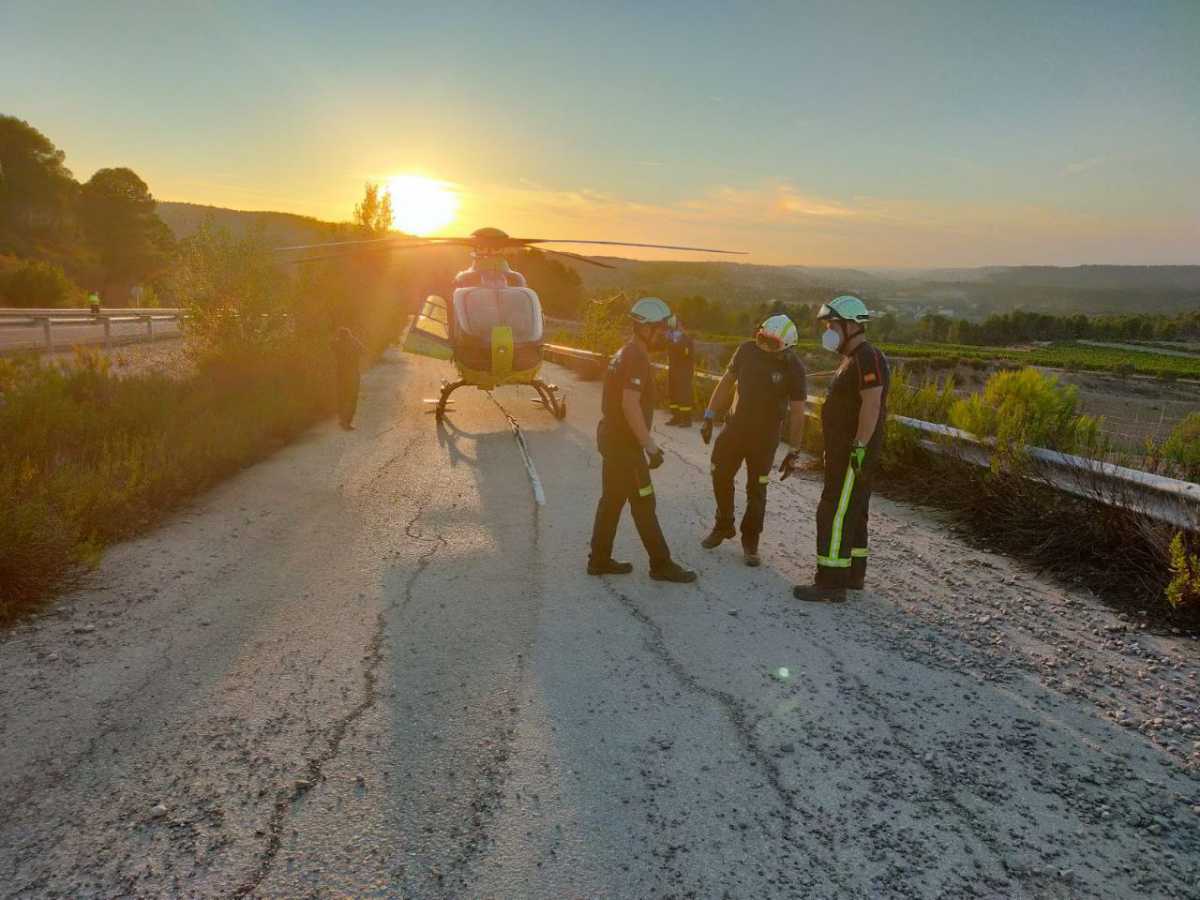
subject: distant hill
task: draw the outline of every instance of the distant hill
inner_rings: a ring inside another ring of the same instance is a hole
[[[1200,291],[1200,265],[1125,266],[1121,265],[1083,265],[1071,267],[1038,266],[988,267],[964,269],[880,270],[877,274],[890,280],[942,283],[983,283],[1093,290],[1165,290]]]
[[[818,303],[840,292],[858,293],[878,307],[890,308],[903,315],[917,316],[936,311],[973,319],[1017,309],[1036,309],[1058,314],[1171,313],[1200,309],[1200,266],[1125,266],[1091,265],[1068,267],[1032,266],[924,269],[910,270],[761,265],[719,261],[647,261],[605,256],[593,258],[612,266],[610,270],[555,256],[580,274],[584,294],[595,296],[620,290],[660,295],[669,300],[695,296],[739,306],[778,300],[795,303]],[[292,214],[264,211],[243,211],[188,203],[159,202],[158,213],[179,239],[195,233],[207,218],[239,234],[260,228],[270,245],[316,243],[354,237],[354,226]],[[436,267],[450,270],[454,263],[444,259]]]
[[[272,245],[315,243],[349,237],[354,234],[354,227],[346,223],[332,223],[309,217],[292,214],[266,211],[244,211],[189,203],[162,201],[157,203],[157,213],[179,240],[196,233],[206,220],[237,234],[243,234],[260,228],[265,240]]]
[[[600,261],[616,268],[606,269],[564,260],[582,276],[585,292],[596,293],[619,290],[653,292],[667,299],[698,295],[738,303],[757,303],[772,299],[789,300],[806,298],[815,293],[828,293],[829,289],[866,292],[885,283],[878,277],[859,270],[760,265],[725,262],[695,261],[645,261],[611,257],[595,257]]]

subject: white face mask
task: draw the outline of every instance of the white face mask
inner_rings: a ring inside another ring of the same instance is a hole
[[[837,353],[841,345],[841,339],[837,330],[834,328],[825,330],[822,336],[821,341],[823,347],[830,352]]]

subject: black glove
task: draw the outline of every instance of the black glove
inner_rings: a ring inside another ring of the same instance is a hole
[[[708,445],[711,441],[714,425],[714,419],[706,416],[700,427],[700,435],[705,445]]]
[[[656,469],[662,465],[664,461],[664,455],[662,450],[657,448],[652,452],[647,452],[648,464],[648,468],[652,470]]]
[[[791,450],[784,458],[780,465],[781,481],[788,479],[799,466],[799,451],[795,450]]]

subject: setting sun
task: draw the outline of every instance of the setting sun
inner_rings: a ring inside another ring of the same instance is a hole
[[[448,225],[455,219],[459,206],[459,196],[449,185],[433,179],[417,175],[403,175],[390,178],[387,183],[387,191],[391,198],[394,227],[409,234],[427,235]]]

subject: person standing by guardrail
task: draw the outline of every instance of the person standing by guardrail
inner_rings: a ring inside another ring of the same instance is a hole
[[[364,346],[347,327],[342,326],[338,328],[331,343],[336,362],[336,381],[338,412],[341,427],[346,430],[353,430],[353,419],[355,415],[360,387],[360,358],[365,352]]]
[[[668,381],[671,416],[666,425],[691,428],[694,397],[694,340],[682,327],[677,316],[673,315],[670,321],[670,330],[668,334]]]
[[[846,589],[863,590],[868,556],[867,526],[873,481],[880,464],[886,421],[886,398],[890,383],[890,369],[885,356],[865,339],[865,324],[871,316],[862,300],[851,295],[842,295],[821,306],[816,318],[826,324],[821,345],[843,357],[828,390],[821,417],[824,442],[824,486],[817,510],[817,567],[813,584],[794,587],[795,598],[808,601],[844,601]]]
[[[101,308],[101,301],[99,295],[95,290],[89,294],[88,302],[90,311],[94,315],[99,315]]]
[[[806,375],[804,364],[792,349],[798,339],[797,327],[787,315],[774,315],[763,322],[753,339],[739,345],[710,399],[701,428],[701,437],[707,445],[711,439],[715,419],[732,406],[736,387],[737,405],[717,438],[711,454],[712,483],[716,505],[716,520],[711,532],[700,542],[705,549],[714,549],[724,540],[734,537],[734,478],[745,462],[747,503],[741,523],[741,536],[745,563],[750,566],[760,566],[758,547],[764,521],[767,487],[778,447],[785,410],[790,413],[790,432],[788,442],[792,448],[784,464],[788,475],[803,439]]]
[[[633,321],[633,336],[612,358],[604,377],[601,418],[597,427],[597,445],[602,457],[602,489],[595,515],[587,570],[589,575],[629,574],[634,566],[612,559],[613,545],[622,510],[628,501],[636,528],[649,557],[651,579],[680,583],[694,582],[697,575],[673,561],[656,515],[656,501],[649,471],[662,465],[664,456],[651,434],[655,397],[655,383],[649,353],[664,347],[671,310],[661,299],[649,297],[637,301],[628,314]]]

